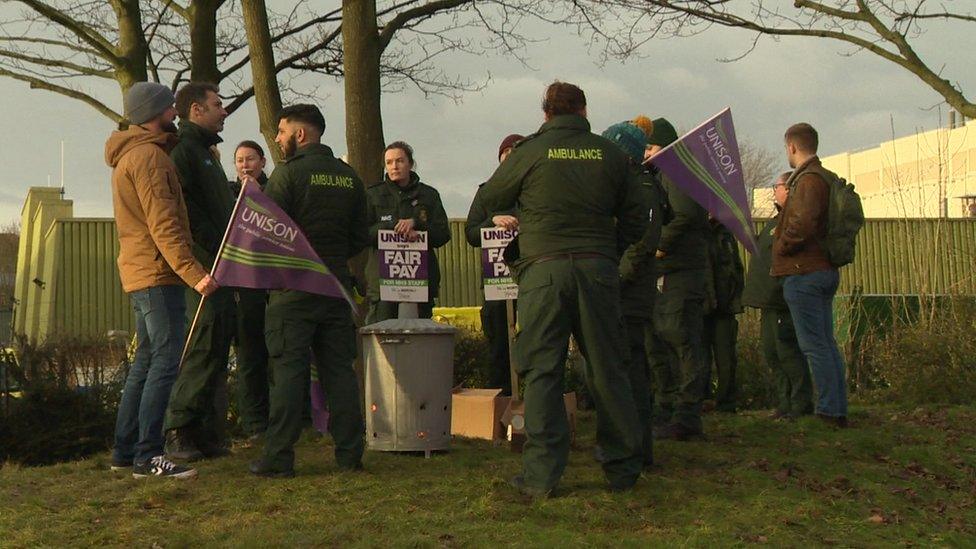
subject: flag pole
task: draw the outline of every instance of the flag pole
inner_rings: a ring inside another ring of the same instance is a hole
[[[247,184],[246,180],[242,183],[241,188],[230,217],[211,269],[210,276],[213,277],[221,257],[228,236],[237,212]],[[199,302],[190,327],[188,331],[178,367],[178,371],[181,370],[190,346],[194,332],[207,296],[203,295]]]

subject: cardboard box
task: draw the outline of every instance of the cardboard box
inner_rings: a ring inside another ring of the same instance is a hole
[[[501,389],[459,389],[454,391],[452,398],[451,433],[453,435],[490,440],[502,439],[506,435],[502,428],[501,417],[507,405],[509,398],[501,396]]]
[[[505,401],[502,406],[503,412],[501,418],[502,436],[507,437],[508,425],[514,421],[513,429],[512,430],[514,434],[524,434],[524,428],[520,425],[524,425],[524,401],[519,401],[511,405],[511,397],[499,397]],[[575,392],[564,393],[564,403],[569,424],[572,436],[575,440],[576,425],[577,403]]]

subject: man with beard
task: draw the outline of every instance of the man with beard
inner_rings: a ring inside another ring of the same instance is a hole
[[[255,475],[269,477],[289,477],[294,475],[294,444],[300,435],[308,376],[308,348],[312,350],[330,413],[329,429],[335,443],[335,459],[340,470],[362,469],[361,459],[364,448],[364,427],[359,387],[353,364],[356,354],[355,327],[349,305],[341,299],[292,290],[270,291],[266,317],[266,338],[273,381],[270,396],[270,414],[262,458],[251,463],[250,470]],[[324,117],[315,105],[299,104],[284,109],[280,112],[277,139],[285,161],[273,171],[265,191],[301,228],[312,247],[332,273],[351,291],[352,277],[347,262],[368,245],[365,188],[359,177],[351,167],[335,157],[329,147],[320,142],[325,129]]]
[[[790,127],[783,138],[789,164],[795,171],[787,183],[789,193],[775,227],[770,275],[783,279],[783,295],[789,307],[799,344],[807,360],[817,392],[815,415],[830,425],[842,428],[847,427],[847,400],[846,369],[833,332],[833,300],[839,285],[839,267],[832,262],[828,246],[828,214],[839,177],[823,167],[817,153],[819,142],[818,132],[809,124],[799,123]]]
[[[189,460],[225,456],[229,452],[219,441],[224,419],[215,413],[214,399],[221,376],[225,375],[234,327],[234,294],[232,288],[221,288],[204,300],[189,343],[182,369],[173,388],[166,419],[167,453],[171,458]],[[227,178],[213,149],[221,140],[218,134],[223,128],[227,113],[224,109],[216,85],[191,81],[176,93],[176,108],[180,117],[179,143],[173,150],[172,157],[179,174],[194,242],[194,255],[208,270],[212,268],[233,208],[233,199],[227,184]],[[187,312],[191,322],[201,300],[196,294],[187,293]]]
[[[118,265],[123,289],[129,294],[135,315],[137,346],[134,360],[128,372],[118,412],[111,466],[113,470],[131,468],[134,477],[161,476],[172,478],[196,477],[196,470],[170,462],[163,454],[163,419],[173,383],[176,377],[185,336],[185,284],[204,296],[211,294],[218,286],[193,256],[190,228],[175,166],[168,153],[176,143],[174,97],[168,88],[157,83],[141,82],[133,85],[125,96],[126,117],[131,124],[126,130],[114,132],[105,145],[106,162],[112,167],[113,206],[119,241]]]

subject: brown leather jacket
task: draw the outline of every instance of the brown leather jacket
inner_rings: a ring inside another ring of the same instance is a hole
[[[772,266],[770,272],[772,276],[781,276],[805,274],[817,271],[833,269],[826,252],[819,242],[826,236],[829,193],[828,184],[837,177],[823,168],[819,158],[814,156],[796,168],[794,175],[787,183],[790,188],[790,193],[777,224],[773,246]]]
[[[169,154],[177,141],[176,136],[168,133],[155,133],[139,126],[130,126],[127,130],[113,132],[105,145],[105,158],[108,165],[113,168],[112,182],[114,211],[120,247],[117,263],[124,292],[131,292],[156,286],[186,284],[193,287],[205,276],[206,272],[193,256],[191,251],[192,241],[186,209],[178,176]]]

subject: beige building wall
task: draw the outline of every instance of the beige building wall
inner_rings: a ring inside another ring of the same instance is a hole
[[[941,128],[896,139],[862,151],[843,153],[823,158],[824,166],[853,183],[862,200],[865,214],[867,218],[943,217],[958,218],[976,215],[976,120],[952,129]]]

